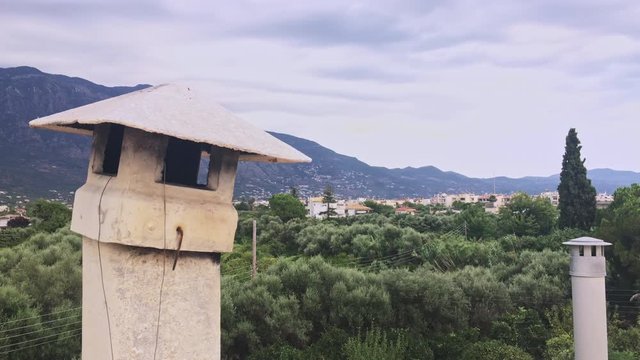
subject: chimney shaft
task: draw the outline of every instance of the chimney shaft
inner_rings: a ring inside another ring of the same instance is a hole
[[[607,327],[605,286],[606,266],[604,254],[604,247],[610,244],[598,239],[583,237],[563,243],[570,246],[571,258],[570,273],[571,277],[574,331],[575,360],[608,360]]]

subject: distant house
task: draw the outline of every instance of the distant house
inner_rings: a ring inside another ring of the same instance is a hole
[[[407,207],[400,207],[395,209],[395,214],[404,214],[415,215],[415,214],[417,210],[413,208]]]
[[[327,204],[323,202],[323,197],[313,197],[307,199],[307,206],[308,216],[320,219],[325,217],[327,215],[323,214],[327,211]],[[345,217],[345,200],[337,200],[337,202],[330,203],[329,206],[335,211],[336,215],[334,217]]]
[[[613,203],[614,199],[614,196],[606,193],[601,193],[596,196],[596,207],[599,209],[604,209],[606,208]]]
[[[359,203],[350,203],[345,206],[345,215],[347,216],[351,216],[370,213],[372,209],[366,206]]]
[[[552,205],[557,207],[559,204],[559,193],[557,192],[544,192],[539,195],[538,196],[538,197],[548,199],[551,203]]]

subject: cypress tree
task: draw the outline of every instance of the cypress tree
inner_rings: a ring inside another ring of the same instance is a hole
[[[584,165],[585,160],[581,158],[580,152],[582,147],[578,138],[576,130],[571,128],[566,138],[565,153],[563,157],[562,168],[560,176],[560,183],[558,187],[559,197],[559,206],[560,213],[559,224],[561,228],[577,228],[586,230],[590,230],[595,220],[596,212],[596,191],[587,177],[587,171]]]
[[[323,211],[318,214],[321,215],[325,215],[327,219],[333,216],[337,216],[337,213],[333,207],[332,208],[331,204],[336,202],[336,201],[332,187],[329,185],[327,185],[323,193],[322,202],[324,205],[325,203],[327,207],[326,211]]]

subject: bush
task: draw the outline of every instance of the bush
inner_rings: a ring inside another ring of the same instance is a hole
[[[517,347],[505,344],[498,341],[493,340],[489,341],[479,342],[471,345],[463,354],[462,359],[469,360],[502,360],[506,359],[513,360],[533,360],[533,357]]]
[[[10,228],[24,228],[29,226],[30,222],[30,220],[26,218],[21,216],[16,216],[18,217],[11,218],[7,223],[7,227]]]
[[[375,328],[366,333],[364,336],[359,336],[349,339],[343,348],[346,359],[351,360],[404,360],[408,351],[408,342],[404,333],[400,332],[396,332],[391,340],[385,331]]]

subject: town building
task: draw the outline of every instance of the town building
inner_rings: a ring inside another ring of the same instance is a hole
[[[551,203],[552,205],[557,207],[559,204],[559,199],[560,197],[558,192],[544,192],[535,197],[548,199]]]
[[[418,211],[416,209],[408,207],[400,207],[395,209],[395,214],[401,214],[416,215],[414,214]]]
[[[346,202],[343,200],[337,200],[329,204],[323,202],[323,197],[312,197],[307,199],[307,208],[308,216],[314,218],[320,219],[326,217],[326,212],[329,206],[335,211],[334,217],[344,217],[346,213]]]
[[[372,209],[360,203],[348,203],[345,207],[345,215],[348,216],[352,216],[365,214],[369,213],[373,210]]]
[[[606,193],[601,193],[596,196],[596,207],[599,209],[603,209],[608,207],[612,204],[614,200],[614,196]]]

